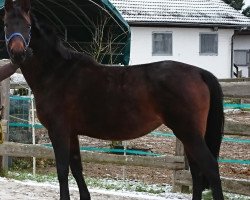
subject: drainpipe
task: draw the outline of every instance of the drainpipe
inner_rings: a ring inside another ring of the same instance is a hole
[[[234,74],[233,69],[234,71],[234,42],[235,36],[236,36],[240,33],[235,33],[235,30],[234,33],[231,38],[231,78],[234,78]]]

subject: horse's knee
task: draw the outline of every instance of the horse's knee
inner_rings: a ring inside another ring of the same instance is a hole
[[[69,181],[68,180],[69,169],[68,166],[58,165],[57,164],[57,169],[58,179],[60,183],[63,182]]]

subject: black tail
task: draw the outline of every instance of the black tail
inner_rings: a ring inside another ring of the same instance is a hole
[[[220,148],[222,140],[224,128],[224,121],[223,100],[223,95],[221,87],[216,77],[209,72],[205,71],[202,71],[202,77],[209,89],[210,93],[210,108],[207,121],[207,127],[205,136],[205,140],[207,145],[215,159],[218,159],[219,155]],[[203,183],[205,188],[208,188],[209,186],[208,182],[207,182],[204,177],[204,183]]]

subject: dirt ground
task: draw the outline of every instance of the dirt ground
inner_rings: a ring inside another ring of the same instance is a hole
[[[121,179],[136,180],[141,181],[147,183],[168,184],[172,184],[172,177],[173,171],[165,169],[151,168],[146,167],[120,166],[109,164],[101,165],[103,164],[84,163],[84,171],[85,175],[90,177],[105,178]],[[143,149],[154,153],[163,154],[169,154],[174,155],[175,147],[175,138],[171,137],[157,137],[148,135],[137,139],[126,142],[128,148]],[[250,160],[250,144],[232,143],[227,142],[223,142],[220,153],[220,157],[230,159],[235,159]],[[246,179],[250,180],[250,165],[230,164],[224,164],[220,163],[220,169],[221,175],[225,177]],[[85,137],[80,136],[80,142],[82,146],[103,147],[109,147],[110,143],[109,141],[98,140],[93,138]],[[250,123],[250,112],[228,112],[225,117],[228,119],[241,121],[241,123]],[[157,129],[159,131],[168,132],[170,131],[166,126],[162,126]],[[250,137],[228,136],[224,137],[236,137],[242,139],[250,139]],[[44,170],[50,171],[51,169],[48,168]],[[46,136],[44,134],[42,141]],[[55,170],[53,167],[52,170]]]

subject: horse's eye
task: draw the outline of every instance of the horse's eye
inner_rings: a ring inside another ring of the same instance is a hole
[[[5,24],[4,27],[4,31],[6,32],[8,27],[9,26]]]
[[[31,29],[31,25],[28,25],[28,29]]]

